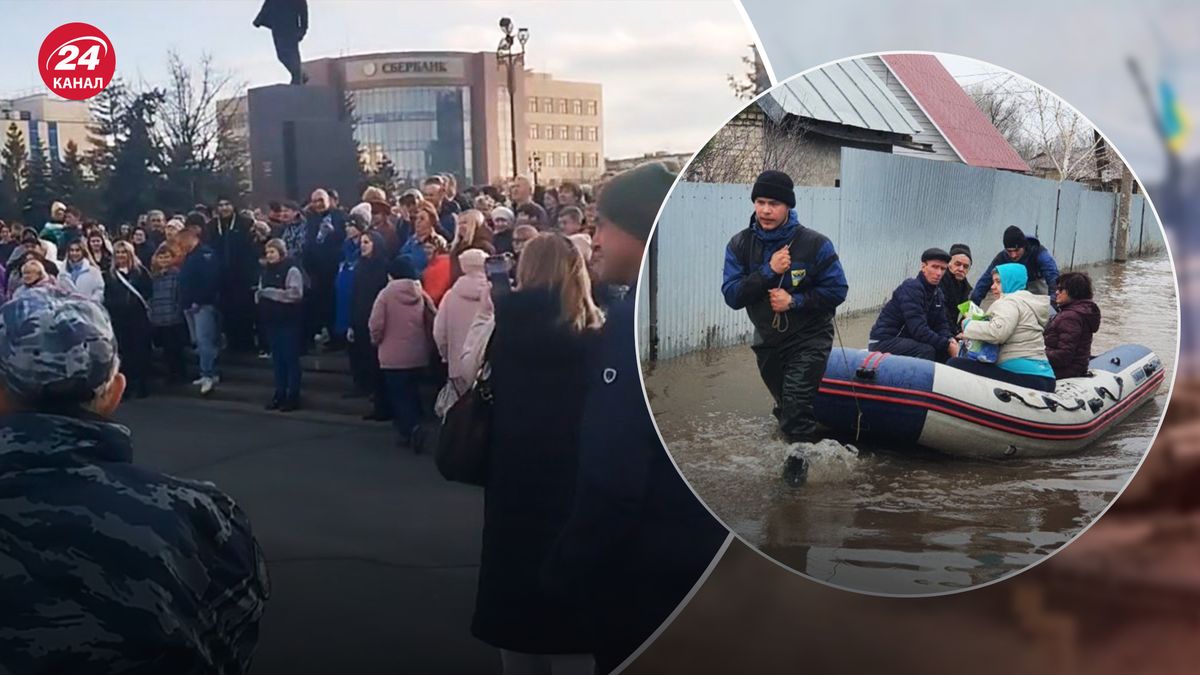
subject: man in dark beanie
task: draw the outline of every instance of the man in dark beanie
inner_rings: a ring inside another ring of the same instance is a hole
[[[222,269],[220,303],[222,327],[227,339],[227,346],[232,352],[249,353],[255,349],[254,333],[253,329],[256,312],[254,301],[254,289],[257,285],[260,269],[257,252],[252,244],[252,220],[237,213],[233,201],[227,197],[218,197],[216,215],[207,225],[204,240],[215,253]]]
[[[952,257],[942,249],[932,248],[923,252],[919,274],[900,283],[881,311],[870,333],[868,348],[874,351],[943,362],[958,355],[959,349],[947,317],[946,304],[940,285]]]
[[[657,434],[644,400],[639,378],[634,327],[634,292],[611,304],[591,373],[580,437],[579,467],[573,511],[543,569],[548,589],[583,607],[593,632],[596,673],[610,673],[651,636],[685,598],[719,552],[728,535],[691,492],[674,467]],[[606,183],[600,198],[595,242],[605,254],[602,276],[607,283],[633,286],[637,279],[646,242],[659,209],[676,176],[665,163],[652,162],[620,174]]]
[[[847,297],[848,285],[833,243],[825,236],[800,224],[796,212],[793,180],[784,172],[768,170],[759,175],[750,194],[755,208],[747,227],[731,237],[725,252],[722,292],[731,309],[745,309],[755,329],[752,346],[762,378],[775,402],[774,414],[785,437],[791,442],[816,441],[816,421],[813,411],[813,403],[833,343],[835,310]]]
[[[958,243],[951,246],[949,253],[950,258],[947,273],[943,275],[940,285],[945,301],[945,306],[948,323],[952,332],[957,333],[959,324],[959,305],[969,300],[972,288],[967,276],[972,264],[972,258],[970,248],[965,244]]]
[[[1010,226],[1004,231],[1003,238],[1004,249],[994,257],[976,283],[970,299],[980,305],[990,290],[994,268],[999,265],[1009,263],[1017,263],[1026,266],[1028,280],[1025,290],[1035,294],[1048,294],[1052,308],[1057,309],[1055,298],[1059,273],[1057,264],[1050,252],[1042,246],[1037,238],[1026,236],[1018,226]]]

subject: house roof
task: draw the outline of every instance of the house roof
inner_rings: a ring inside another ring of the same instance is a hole
[[[892,54],[881,57],[918,103],[929,118],[966,164],[973,166],[1029,172],[1027,164],[980,110],[935,56],[924,54]]]
[[[760,99],[760,106],[777,123],[787,114],[852,127],[910,136],[921,132],[919,125],[896,98],[865,64],[856,59],[833,64],[812,72],[793,78]]]

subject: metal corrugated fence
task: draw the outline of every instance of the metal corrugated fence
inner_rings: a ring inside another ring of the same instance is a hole
[[[1015,224],[1050,249],[1062,269],[1112,260],[1112,235],[1118,194],[1092,191],[1077,183],[1050,181],[1002,171],[854,149],[842,149],[841,188],[796,188],[797,212],[800,222],[825,234],[834,242],[851,288],[841,312],[876,309],[884,304],[900,280],[917,273],[920,253],[931,245],[947,249],[954,243],[966,243],[973,251],[977,276],[1001,247],[1002,232]],[[644,267],[639,298],[639,342],[643,359],[650,355],[650,325],[656,325],[659,359],[748,342],[752,328],[744,312],[728,308],[720,292],[724,251],[730,237],[747,225],[751,212],[750,185],[683,183],[676,186],[661,215],[656,234],[655,279],[651,284],[648,265]],[[1129,255],[1143,255],[1165,249],[1163,230],[1140,194],[1132,202]],[[649,310],[649,295],[657,293],[656,317]]]

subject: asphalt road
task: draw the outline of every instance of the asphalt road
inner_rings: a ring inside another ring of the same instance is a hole
[[[476,673],[499,672],[498,653],[469,634],[477,574],[483,505],[482,490],[444,481],[437,473],[430,457],[395,448],[390,425],[333,421],[302,412],[290,414],[249,412],[225,405],[170,398],[152,398],[124,404],[115,417],[133,430],[134,462],[180,476],[211,481],[235,498],[248,514],[268,561],[272,587],[251,675],[322,673]]]

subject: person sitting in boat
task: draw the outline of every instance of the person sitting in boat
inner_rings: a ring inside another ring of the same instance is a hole
[[[1055,373],[1046,357],[1046,344],[1043,337],[1043,330],[1049,322],[1050,307],[1048,297],[1025,290],[1028,282],[1025,266],[1017,263],[1005,263],[997,266],[992,273],[992,292],[996,297],[984,320],[964,320],[963,334],[965,338],[999,345],[999,354],[995,364],[957,357],[950,359],[947,365],[988,378],[1020,386],[1051,392],[1055,391]]]
[[[958,333],[961,315],[958,306],[969,300],[972,289],[971,283],[966,278],[972,264],[972,256],[970,248],[965,244],[958,243],[951,246],[949,250],[950,260],[947,271],[943,276],[939,285],[945,299],[945,306],[946,314],[951,331]]]
[[[940,248],[930,248],[922,253],[920,271],[915,277],[907,279],[898,286],[880,313],[869,335],[868,350],[943,362],[958,355],[959,346],[951,330],[946,309],[946,302],[940,284],[952,256]]]
[[[1060,311],[1047,325],[1044,332],[1047,357],[1058,379],[1085,376],[1088,371],[1093,336],[1101,325],[1101,313],[1093,298],[1092,282],[1086,273],[1068,272],[1059,278],[1056,299]]]
[[[1010,263],[1020,264],[1026,268],[1027,284],[1025,289],[1033,293],[1047,296],[1052,307],[1057,309],[1055,301],[1057,282],[1059,275],[1058,267],[1050,251],[1042,247],[1038,239],[1034,237],[1027,237],[1018,226],[1009,226],[1003,234],[1004,250],[997,254],[976,283],[970,298],[974,302],[981,305],[991,285],[992,273],[997,266]]]

